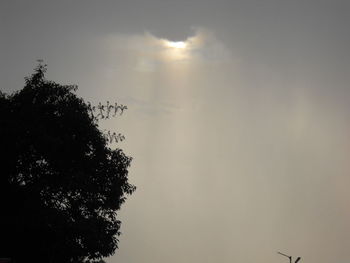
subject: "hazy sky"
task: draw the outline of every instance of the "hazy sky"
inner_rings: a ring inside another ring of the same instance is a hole
[[[130,172],[130,179],[138,188],[119,213],[123,224],[119,250],[108,262],[137,263],[288,263],[288,259],[276,254],[277,250],[301,258],[306,263],[345,263],[349,261],[350,234],[350,31],[350,2],[333,0],[239,0],[229,0],[85,1],[31,1],[1,0],[0,5],[0,68],[1,90],[9,92],[23,88],[24,78],[32,73],[38,58],[48,63],[48,78],[61,83],[79,85],[78,94],[89,101],[115,101],[128,105],[128,111],[120,118],[101,123],[102,127],[124,133],[126,140],[118,145],[134,158]],[[170,41],[184,41],[186,48],[171,47]]]

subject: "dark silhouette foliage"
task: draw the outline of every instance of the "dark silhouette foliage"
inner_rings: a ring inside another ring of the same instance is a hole
[[[76,86],[58,84],[45,79],[46,65],[39,64],[32,76],[25,79],[25,88],[11,95],[0,93],[0,138],[1,144],[0,205],[0,257],[12,258],[17,262],[92,262],[113,254],[118,244],[118,238],[121,223],[116,216],[116,211],[119,210],[127,195],[133,193],[136,187],[128,183],[128,168],[132,160],[119,149],[111,149],[106,138],[99,129],[97,121],[91,114],[89,105],[75,95]]]

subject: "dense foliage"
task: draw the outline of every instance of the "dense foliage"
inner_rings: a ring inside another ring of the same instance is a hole
[[[0,141],[1,149],[0,202],[0,257],[10,257],[19,262],[80,262],[98,260],[113,253],[117,247],[120,223],[116,216],[116,212],[125,200],[127,194],[132,194],[136,187],[128,183],[128,169],[131,160],[120,149],[112,150],[103,134],[98,127],[97,120],[92,116],[88,104],[74,94],[75,86],[61,85],[45,79],[46,67],[40,64],[32,76],[27,78],[23,89],[11,95],[0,93]]]

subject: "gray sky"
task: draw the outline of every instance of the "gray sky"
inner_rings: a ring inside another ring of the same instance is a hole
[[[130,197],[120,212],[123,234],[120,239],[120,249],[107,262],[138,263],[258,263],[287,263],[288,259],[276,254],[277,250],[296,256],[309,263],[344,263],[348,261],[350,242],[350,165],[349,161],[350,147],[350,51],[350,1],[221,0],[217,1],[184,0],[170,1],[26,1],[0,1],[0,67],[1,89],[8,92],[23,88],[23,77],[31,74],[37,59],[44,59],[48,66],[48,78],[58,82],[79,85],[78,94],[90,101],[116,101],[128,105],[129,109],[121,118],[102,123],[102,127],[122,132],[128,139],[118,145],[134,158],[129,178],[139,189]],[[184,41],[186,48],[173,48],[170,41]]]

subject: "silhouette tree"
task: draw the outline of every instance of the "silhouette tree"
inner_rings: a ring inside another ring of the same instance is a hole
[[[128,182],[128,170],[131,160],[121,149],[111,149],[104,134],[99,130],[97,120],[90,114],[89,105],[75,95],[76,86],[59,84],[45,79],[46,65],[39,64],[32,76],[25,79],[25,88],[8,96],[0,91],[0,141],[1,149],[0,198],[0,257],[12,258],[19,262],[98,262],[103,257],[112,255],[117,247],[121,223],[117,218],[116,212],[126,200],[126,196],[134,193],[135,187]]]

